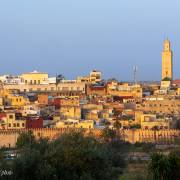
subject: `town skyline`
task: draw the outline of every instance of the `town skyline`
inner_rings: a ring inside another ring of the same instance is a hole
[[[53,3],[41,1],[37,2],[33,1],[20,4],[13,3],[12,7],[9,7],[8,2],[3,2],[0,8],[0,20],[2,28],[0,30],[0,47],[1,51],[0,55],[1,65],[1,69],[0,74],[5,74],[8,72],[11,74],[17,74],[25,72],[29,72],[35,69],[54,75],[58,73],[64,74],[67,78],[71,79],[79,75],[79,71],[83,75],[93,69],[97,69],[104,72],[104,78],[115,77],[119,80],[132,80],[133,74],[132,69],[134,65],[138,65],[139,80],[160,80],[161,74],[160,68],[161,64],[162,43],[167,36],[172,41],[172,49],[174,53],[174,77],[175,79],[180,77],[179,69],[180,65],[179,40],[179,28],[178,18],[180,15],[178,9],[180,5],[178,1],[172,3],[168,2],[163,2],[163,9],[160,2],[155,1],[138,3],[132,2],[121,2],[111,3],[107,1],[91,2],[86,3],[81,0],[75,2],[70,1]]]
[[[111,79],[115,79],[122,82],[128,81],[126,82],[136,82],[134,83],[149,81],[156,82],[161,80],[165,78],[169,78],[172,80],[174,80],[174,61],[173,59],[174,55],[173,51],[171,47],[171,41],[167,38],[166,38],[163,43],[162,57],[161,62],[162,60],[161,69],[161,79],[159,80],[143,80],[139,79],[139,73],[138,66],[136,65],[133,66],[132,71],[132,78],[131,80],[127,80],[119,79],[116,77],[110,77],[102,78],[105,80]],[[29,72],[30,73],[43,73],[48,74],[49,77],[54,77],[54,78],[60,75],[60,76],[64,76],[62,77],[67,80],[68,79],[71,80],[68,78],[60,73],[56,73],[55,76],[46,72],[34,70]],[[6,76],[8,76],[5,78],[16,76],[20,78],[20,76],[27,72],[23,72],[19,74],[4,74],[0,76],[0,80],[1,79]],[[81,74],[81,73],[77,75],[74,77],[70,79],[72,80],[74,80],[79,77],[81,76],[85,76],[85,74]],[[100,70],[94,69],[90,71],[98,71]],[[102,76],[103,72],[101,71],[100,71]],[[176,78],[175,78],[176,81],[178,79]]]
[[[43,71],[44,68],[42,67],[38,69],[36,68],[32,69],[31,67],[26,70],[28,71],[23,70],[19,71],[19,70],[15,72],[13,71],[12,73],[7,71],[0,72],[0,75],[19,75],[24,73],[36,71],[41,72],[48,73],[52,78],[52,76],[56,76],[57,74],[61,74],[65,76],[65,78],[70,79],[72,79],[77,77],[80,75],[85,75],[92,70],[99,70],[103,73],[105,79],[115,78],[120,81],[126,81],[130,82],[133,81],[134,76],[134,72],[133,68],[136,67],[137,67],[137,72],[136,77],[137,75],[137,81],[161,81],[161,66],[162,56],[160,62],[159,73],[158,71],[159,77],[156,79],[145,79],[141,77],[141,69],[139,69],[139,65],[136,64],[132,65],[132,67],[129,66],[129,70],[128,68],[127,70],[130,74],[126,76],[129,76],[129,79],[125,78],[126,79],[121,79],[121,78],[117,73],[117,77],[115,76],[108,76],[108,74],[104,71],[101,70],[102,69],[95,68],[87,69],[90,71],[81,70],[83,71],[78,74],[77,75],[75,72],[74,77],[71,73],[67,74],[60,73],[65,71],[62,70],[64,69],[62,66],[61,71],[57,72],[50,70],[45,70]],[[174,54],[172,42],[171,43],[171,48],[173,52],[173,72],[176,72],[174,73],[173,73],[175,78],[173,79],[179,79],[180,76],[177,76],[177,71],[176,73],[177,67],[175,66],[176,64],[176,60],[174,66]],[[161,46],[161,54],[163,50],[163,49],[163,42]],[[165,38],[164,41],[167,39],[169,39],[170,38]],[[123,74],[122,78],[124,76]],[[37,64],[38,66],[38,63]]]

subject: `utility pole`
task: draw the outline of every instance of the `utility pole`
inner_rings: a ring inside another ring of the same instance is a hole
[[[133,80],[134,86],[137,82],[137,74],[138,68],[135,64],[135,66],[133,66]]]

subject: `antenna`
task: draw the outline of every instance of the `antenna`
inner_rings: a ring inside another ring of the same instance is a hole
[[[133,66],[133,76],[134,86],[137,82],[137,74],[138,68],[135,64],[135,66]]]

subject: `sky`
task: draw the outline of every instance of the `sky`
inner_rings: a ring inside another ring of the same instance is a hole
[[[164,39],[168,37],[171,42],[171,46],[173,51],[174,78],[180,78],[180,0],[29,0],[0,0],[0,74],[19,74],[36,70],[49,73],[51,75],[62,74],[68,79],[73,79],[79,75],[87,75],[93,68],[102,71],[105,79],[114,77],[120,80],[133,80],[133,66],[138,65],[137,80],[161,80],[161,55]]]

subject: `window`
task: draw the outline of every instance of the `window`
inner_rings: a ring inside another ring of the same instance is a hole
[[[17,127],[20,127],[19,123],[17,123]]]
[[[15,124],[14,122],[13,127],[16,127],[16,123]]]
[[[9,115],[9,119],[13,119],[13,115]]]
[[[26,126],[24,125],[26,124],[22,123],[22,127]]]
[[[11,123],[10,122],[8,126],[11,127]]]
[[[38,84],[40,84],[40,80],[38,80]]]
[[[63,92],[64,91],[68,90],[68,87],[62,87]]]

